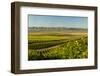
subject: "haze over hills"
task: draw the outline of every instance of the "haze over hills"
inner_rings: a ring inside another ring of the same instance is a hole
[[[75,28],[69,27],[71,28],[63,27],[28,27],[28,31],[30,32],[34,31],[32,32],[39,31],[63,31],[72,30],[75,31],[73,30],[82,31],[88,31],[88,29],[86,28]]]

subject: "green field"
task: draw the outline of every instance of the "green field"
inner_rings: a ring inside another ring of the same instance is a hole
[[[87,31],[71,30],[65,30],[67,31],[63,30],[65,31],[44,31],[32,32],[32,31],[28,33],[28,60],[44,60],[59,59],[74,59],[87,58],[88,56],[88,43],[87,39],[88,41]]]

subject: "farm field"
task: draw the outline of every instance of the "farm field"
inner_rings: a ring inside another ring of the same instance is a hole
[[[47,31],[29,31],[28,36],[28,60],[47,60],[62,59],[77,59],[88,58],[88,40],[87,31],[77,30],[59,30],[61,31],[55,30],[49,31],[45,30]]]

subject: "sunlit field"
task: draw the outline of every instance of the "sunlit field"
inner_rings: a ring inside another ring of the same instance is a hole
[[[57,59],[79,59],[88,58],[88,40],[87,31],[79,30],[72,30],[56,31],[52,30],[54,31],[30,31],[28,34],[28,60],[50,60],[54,59],[52,60]]]

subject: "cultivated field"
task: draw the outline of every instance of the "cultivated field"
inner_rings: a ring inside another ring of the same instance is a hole
[[[53,30],[51,31],[30,31],[28,34],[28,60],[44,60],[59,59],[74,59],[87,58],[88,56],[88,49],[87,51],[88,47],[87,49],[88,45],[88,43],[87,39],[88,41],[87,31],[75,30],[62,30],[58,31]]]

